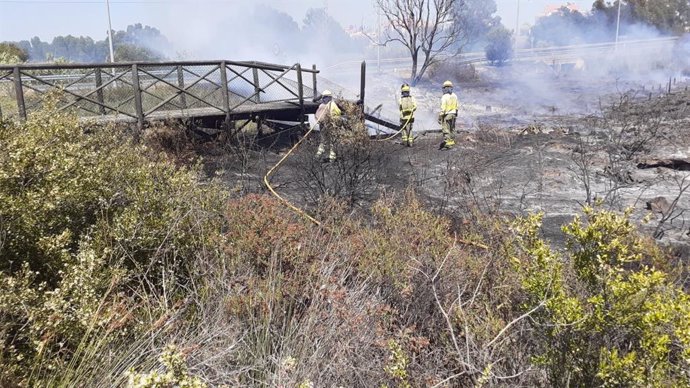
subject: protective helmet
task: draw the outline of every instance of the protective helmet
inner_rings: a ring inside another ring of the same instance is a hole
[[[407,84],[403,84],[401,87],[401,92],[410,92],[410,86]]]
[[[322,96],[325,97],[332,97],[332,92],[329,90],[325,90],[322,92]]]
[[[449,87],[453,87],[453,83],[450,81],[448,80],[444,82],[443,85],[444,88]]]

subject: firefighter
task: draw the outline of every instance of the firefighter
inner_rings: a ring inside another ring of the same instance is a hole
[[[456,119],[458,112],[458,100],[457,96],[453,91],[453,85],[451,81],[445,81],[443,84],[443,95],[441,101],[441,109],[438,122],[442,125],[442,130],[444,138],[444,141],[441,145],[441,149],[451,149],[455,144],[454,136]]]
[[[416,100],[410,94],[410,86],[404,83],[401,87],[401,97],[399,103],[400,117],[400,121],[402,128],[402,144],[411,147],[414,139],[412,132],[414,120],[414,113],[417,108]]]
[[[329,152],[327,159],[328,162],[332,162],[336,160],[336,154],[334,148],[334,137],[337,127],[341,123],[342,111],[333,99],[331,90],[324,90],[322,94],[322,99],[315,116],[321,132],[320,143],[317,150],[316,157],[321,157],[328,147]]]

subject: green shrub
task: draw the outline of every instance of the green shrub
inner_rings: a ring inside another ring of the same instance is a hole
[[[142,374],[131,371],[128,374],[128,387],[133,388],[204,388],[208,386],[202,382],[200,378],[190,375],[187,368],[184,355],[177,350],[175,346],[170,346],[165,349],[160,358],[160,362],[165,366],[165,373],[154,371],[148,373]]]
[[[24,50],[15,44],[6,42],[2,42],[0,45],[0,64],[16,64],[20,63],[25,62],[29,59],[28,53]]]
[[[487,36],[488,43],[485,49],[486,59],[493,64],[501,65],[513,57],[513,41],[511,32],[501,25],[492,29]]]
[[[226,203],[226,194],[216,184],[200,180],[197,168],[177,167],[186,164],[134,142],[123,131],[80,125],[74,117],[48,109],[22,123],[0,123],[0,335],[0,386],[123,386],[162,386],[387,386],[687,386],[690,355],[690,297],[673,285],[673,269],[653,242],[641,237],[626,215],[591,209],[564,229],[568,240],[566,253],[553,250],[539,235],[541,218],[537,215],[515,222],[511,232],[506,219],[473,212],[457,223],[428,211],[413,191],[385,195],[360,217],[346,203],[326,199],[315,213],[322,227],[300,218],[272,196],[250,195]],[[152,353],[172,342],[185,351],[165,351],[164,371]],[[183,359],[188,356],[194,361],[188,370]]]
[[[690,377],[687,373],[690,362],[690,298],[683,290],[676,288],[665,273],[657,269],[649,263],[661,262],[660,251],[639,234],[628,218],[629,214],[621,215],[607,211],[588,208],[585,211],[586,223],[579,218],[563,228],[567,238],[567,257],[562,258],[537,237],[538,217],[523,221],[520,227],[523,245],[529,257],[528,263],[520,263],[524,286],[531,296],[530,306],[542,300],[545,307],[532,320],[541,339],[542,353],[534,355],[537,364],[545,366],[552,386],[597,386],[690,386]]]
[[[156,320],[156,309],[169,307],[151,305],[151,300],[160,290],[171,291],[191,281],[187,265],[202,256],[214,254],[223,224],[222,212],[225,195],[215,184],[200,184],[196,170],[177,167],[132,141],[126,133],[112,128],[84,126],[74,116],[57,111],[49,100],[48,108],[31,116],[26,123],[0,122],[0,332],[3,336],[2,367],[3,379],[36,383],[77,363],[74,355],[88,353],[83,347],[91,343],[101,345],[132,334]],[[166,293],[171,302],[184,296]]]

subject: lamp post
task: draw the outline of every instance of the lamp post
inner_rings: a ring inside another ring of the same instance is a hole
[[[515,33],[514,54],[516,57],[517,55],[518,46],[519,32],[519,25],[520,5],[520,0],[517,0],[516,24]]]
[[[616,27],[615,46],[616,50],[618,46],[619,36],[620,26],[621,8],[622,0],[618,0],[617,20]]]
[[[108,21],[108,38],[109,42],[110,62],[114,64],[114,55],[113,44],[112,29],[111,20],[110,9],[109,0],[106,0],[107,11]]]

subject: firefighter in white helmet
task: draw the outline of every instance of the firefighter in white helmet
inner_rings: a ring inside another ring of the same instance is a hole
[[[451,81],[445,81],[443,85],[443,95],[441,101],[441,110],[439,116],[439,122],[442,126],[442,130],[444,138],[444,141],[441,145],[441,149],[451,149],[455,144],[454,136],[456,119],[458,112],[458,100],[457,96],[453,91],[453,85]]]
[[[316,157],[321,157],[328,147],[328,154],[327,161],[332,162],[336,160],[336,154],[334,148],[334,136],[338,126],[341,124],[342,111],[333,99],[332,92],[329,90],[324,90],[322,94],[321,104],[318,108],[315,116],[319,126],[321,134],[320,139],[320,143],[317,150]]]
[[[400,121],[402,128],[402,144],[411,147],[414,139],[412,132],[414,120],[414,113],[417,108],[416,100],[410,94],[410,86],[404,83],[401,87],[401,97],[399,101]]]

